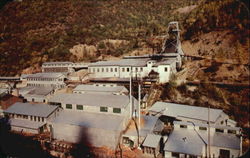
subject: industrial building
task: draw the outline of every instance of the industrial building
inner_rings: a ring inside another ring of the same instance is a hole
[[[119,137],[121,133],[126,127],[126,121],[124,116],[116,115],[109,115],[98,113],[83,112],[69,111],[64,110],[64,111],[60,113],[58,117],[52,122],[52,129],[53,127],[52,137],[55,139],[67,142],[76,143],[97,147],[102,147],[106,146],[112,149],[115,149],[119,142]]]
[[[89,112],[103,114],[121,115],[125,116],[128,120],[130,109],[130,100],[129,96],[123,95],[102,94],[90,94],[84,93],[86,94],[66,93],[60,93],[53,96],[49,99],[49,103],[52,105],[56,105],[60,106],[66,111],[67,111]],[[134,105],[138,105],[137,100],[133,98],[132,100],[134,101]]]
[[[201,107],[186,105],[172,103],[162,102],[156,102],[148,111],[150,115],[162,117],[168,122],[166,123],[172,124],[174,120],[185,121],[187,122],[190,121],[198,123],[206,123],[209,121],[208,120],[213,124],[229,126],[235,127],[236,126],[236,122],[230,119],[228,115],[223,112],[223,110],[219,109],[208,108],[206,107]],[[209,119],[208,115],[209,113],[210,117]]]
[[[46,62],[42,64],[42,72],[47,73],[62,73],[66,74],[74,72],[79,69],[87,69],[87,63],[81,63],[65,62]]]
[[[109,94],[120,95],[124,95],[128,94],[128,90],[123,86],[120,86],[112,84],[96,84],[90,85],[86,84],[83,84],[79,85],[75,88],[73,89],[73,93],[77,93],[80,94],[84,93],[93,94]]]
[[[11,130],[16,131],[36,134],[41,133],[45,131],[49,131],[47,124],[49,122],[57,116],[60,110],[59,106],[55,106],[44,104],[37,104],[23,103],[17,102],[5,110],[4,109],[4,114],[9,120],[9,124],[11,128]]]
[[[31,74],[26,76],[25,79],[27,83],[27,86],[40,87],[52,87],[58,89],[65,87],[67,85],[64,82],[66,78],[66,76],[64,74],[60,73],[34,73],[36,74]]]
[[[134,119],[137,121],[132,122],[128,128],[124,133],[122,136],[122,143],[127,146],[132,147],[140,146],[143,142],[149,133],[150,134],[157,135],[161,135],[161,131],[163,130],[164,126],[163,122],[162,122],[157,118],[159,117],[152,116],[142,115],[140,119],[140,125],[139,123],[139,119]],[[139,135],[139,139],[138,137]]]
[[[174,130],[169,136],[165,144],[164,148],[165,158],[176,157],[217,157],[240,157],[242,149],[241,148],[241,143],[240,128],[234,127],[223,126],[215,125],[208,126],[207,124],[199,124],[188,122],[184,122],[174,121]]]
[[[159,61],[155,60],[153,60],[150,58],[141,58],[137,59],[125,59],[109,61],[101,61],[94,63],[90,63],[88,66],[88,71],[90,74],[90,78],[130,78],[130,76],[135,77],[148,77],[150,73],[157,73],[157,79],[159,83],[165,83],[169,81],[171,74],[172,74],[176,72],[176,61],[174,60],[167,59]]]
[[[52,96],[53,95],[55,91],[54,88],[50,87],[35,87],[29,86],[27,87],[19,88],[18,91],[19,95],[20,95],[25,99],[30,102],[35,102],[46,103],[48,102],[48,98]]]

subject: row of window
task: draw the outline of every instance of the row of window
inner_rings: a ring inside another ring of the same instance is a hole
[[[10,114],[8,115],[12,118],[14,118],[29,119],[28,115],[14,114]],[[43,122],[46,120],[42,117],[34,116],[30,116],[30,120],[33,121]]]
[[[62,77],[61,79],[53,78],[52,78],[27,78],[28,81],[63,81]]]
[[[94,72],[92,73],[99,72],[118,72],[118,68],[90,68],[90,72]],[[137,72],[142,72],[143,71],[143,67],[136,67],[135,70]],[[124,72],[130,72],[130,68],[122,68],[121,71]]]
[[[108,112],[108,107],[100,107],[100,112]],[[121,108],[113,108],[113,113],[121,113]],[[83,105],[76,105],[76,109],[79,110],[83,110]],[[66,104],[66,109],[72,109],[72,107],[73,109],[72,104]]]
[[[221,129],[217,128],[216,127],[215,132],[224,133],[224,129]],[[236,134],[236,130],[228,130],[228,133],[232,134]],[[199,127],[199,130],[207,130],[207,127]],[[180,128],[187,128],[187,125],[180,125]]]

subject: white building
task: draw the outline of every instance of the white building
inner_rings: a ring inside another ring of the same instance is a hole
[[[11,130],[16,131],[31,133],[37,134],[42,132],[45,131],[49,131],[47,124],[48,123],[57,116],[60,110],[58,106],[54,106],[45,104],[37,104],[23,103],[17,102],[4,111],[5,116],[9,118],[9,122],[11,127]]]
[[[174,130],[169,136],[164,146],[165,158],[180,157],[197,157],[199,158],[208,156],[210,150],[210,156],[214,158],[222,157],[229,158],[239,157],[241,154],[241,142],[240,129],[235,127],[211,125],[209,129],[207,124],[197,124],[191,123],[174,121]],[[210,131],[210,137],[208,137],[208,131]]]
[[[148,77],[148,76],[151,72],[155,72],[158,73],[158,82],[161,83],[165,83],[169,81],[171,74],[175,73],[176,71],[176,61],[174,60],[164,60],[159,62],[155,60],[153,60],[149,58],[141,58],[139,59],[124,59],[113,61],[102,61],[94,63],[89,64],[88,69],[89,74],[90,72],[90,78],[129,78],[132,73],[133,78],[134,77]]]
[[[101,94],[90,94],[86,93],[82,94],[72,93],[62,93],[56,95],[49,99],[50,104],[60,106],[64,109],[62,113],[52,122],[53,134],[52,134],[54,139],[61,140],[68,142],[75,143],[81,143],[83,140],[88,142],[92,145],[96,147],[106,146],[112,149],[115,149],[119,142],[121,133],[127,126],[130,114],[130,110],[131,106],[129,97],[125,95]],[[134,105],[138,105],[137,101],[134,98]]]
[[[90,112],[94,113],[105,114],[121,115],[126,116],[126,119],[129,115],[130,110],[130,101],[129,96],[123,95],[102,94],[92,94],[84,93],[86,94],[66,93],[61,93],[53,96],[49,99],[49,103],[52,105],[56,105],[60,106],[66,111]],[[137,101],[138,100],[134,99],[134,105],[138,105]]]
[[[44,87],[62,88],[67,84],[64,83],[66,76],[61,73],[34,73],[36,74],[31,74],[27,76],[26,77],[27,82],[27,86]]]
[[[194,106],[178,104],[173,103],[161,102],[157,102],[148,110],[150,115],[159,116],[163,116],[170,123],[171,123],[175,120],[184,121],[188,122],[189,121],[197,123],[207,123],[210,118],[210,123],[220,125],[231,126],[235,127],[236,126],[236,122],[230,119],[228,115],[223,112],[223,110],[210,108],[210,112],[208,112],[209,108],[203,107]],[[209,119],[207,114],[210,113],[210,117]]]
[[[88,63],[81,63],[65,62],[46,62],[42,64],[42,72],[49,73],[64,73],[66,74],[74,72],[79,69],[87,69]]]
[[[128,90],[123,86],[121,86],[110,84],[94,84],[92,85],[83,84],[79,85],[75,88],[73,89],[73,93],[77,93],[81,94],[85,93],[92,94],[106,94],[123,95],[128,94]]]
[[[53,89],[55,88],[49,87],[37,87],[27,86],[29,87],[25,87],[18,89],[19,95],[23,96],[24,98],[25,99],[30,102],[35,102],[46,103],[48,102],[48,98],[52,96],[53,95],[55,90]]]

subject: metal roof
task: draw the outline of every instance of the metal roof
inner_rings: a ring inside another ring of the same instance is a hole
[[[74,87],[73,91],[84,91],[89,92],[87,91],[92,92],[113,92],[118,93],[123,91],[128,92],[128,90],[123,86],[112,86],[114,87],[108,86],[109,87],[105,86],[100,86],[92,85],[80,84],[82,85],[78,85],[75,89]]]
[[[162,113],[162,115],[173,117],[178,118],[176,117],[183,118],[189,118],[193,119],[202,120],[208,121],[208,108],[204,107],[201,107],[186,105],[172,103],[162,102],[156,102],[149,110],[149,111]],[[217,119],[223,112],[221,109],[214,109],[210,108],[210,120],[211,122],[215,122]]]
[[[115,60],[105,61],[101,61],[94,63],[89,64],[89,67],[94,66],[138,66],[143,67],[147,65],[147,61],[151,59],[147,58],[144,58],[146,59],[127,59]]]
[[[67,104],[77,104],[91,106],[96,106],[100,107],[101,106],[105,106],[119,108],[125,108],[129,103],[129,96],[123,95],[102,94],[87,94],[67,93],[62,93],[52,96],[49,100],[49,102],[55,102]]]
[[[31,74],[26,77],[28,78],[58,78],[64,76],[62,73],[34,73],[36,74]]]
[[[45,96],[52,92],[54,89],[51,87],[34,87],[34,89],[33,89],[26,94],[31,95]]]
[[[7,108],[9,109],[4,110],[4,113],[20,114],[23,115],[29,115],[43,117],[47,117],[58,108],[58,106],[54,106],[46,104],[38,104],[22,103],[18,102]]]
[[[47,123],[43,122],[37,122],[28,120],[14,119],[10,119],[9,122],[11,126],[26,128],[33,129],[38,129]]]
[[[214,132],[210,132],[210,142],[211,146],[215,146],[225,148],[236,149],[240,149],[240,139],[237,135],[233,134],[224,133]],[[199,130],[198,132],[199,134],[206,143],[207,145],[208,143],[208,131],[201,131]]]
[[[202,155],[202,151],[205,146],[205,144],[202,140],[194,130],[183,129],[179,129],[177,130],[173,130],[173,131],[168,138],[165,144],[164,150],[167,151],[181,153],[185,154],[201,156]]]
[[[172,59],[167,59],[169,60],[165,60],[158,62],[155,63],[154,66],[165,65],[169,65],[176,62],[176,60]]]
[[[157,147],[159,144],[161,137],[160,135],[150,134],[148,134],[145,139],[142,145],[148,147],[157,148]]]
[[[65,111],[64,110],[59,113],[59,114],[52,122],[52,123],[63,124],[68,124],[72,125],[81,126],[88,128],[106,129],[107,130],[118,131],[122,129],[122,125],[124,120],[124,116],[112,115],[96,113],[83,112]]]
[[[52,64],[73,64],[73,62],[44,62],[43,65]]]

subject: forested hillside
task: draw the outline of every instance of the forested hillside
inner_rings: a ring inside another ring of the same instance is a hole
[[[107,39],[120,39],[129,41],[129,45],[108,51],[97,53],[97,57],[102,53],[118,56],[138,47],[138,43],[145,40],[151,36],[156,35],[160,35],[165,32],[167,25],[170,21],[178,19],[178,14],[174,14],[174,10],[178,8],[194,4],[196,0],[144,0],[139,0],[135,1],[129,0],[76,0],[72,1],[68,0],[24,0],[20,2],[14,1],[5,4],[0,11],[0,75],[14,75],[23,69],[38,63],[40,64],[45,61],[56,61],[60,60],[69,61],[75,61],[76,59],[69,51],[74,45],[81,44],[93,45],[102,48],[102,44],[96,45],[101,41]],[[83,60],[90,60],[96,57],[89,58],[87,54]]]

